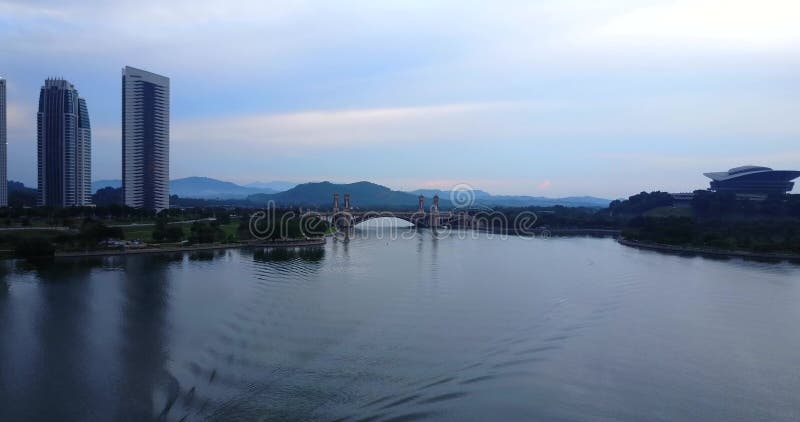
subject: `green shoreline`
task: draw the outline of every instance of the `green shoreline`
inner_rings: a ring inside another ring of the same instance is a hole
[[[614,236],[620,236],[622,229],[611,229],[603,228],[599,229],[591,228],[552,228],[542,229],[538,228],[534,229],[532,233],[521,233],[520,230],[509,229],[503,230],[482,228],[480,229],[472,229],[479,232],[502,235],[521,236],[557,236],[561,237],[582,236],[599,236],[603,237]]]
[[[754,252],[738,250],[726,250],[722,249],[672,245],[646,242],[642,242],[620,238],[617,238],[618,243],[625,246],[662,252],[679,253],[688,253],[711,256],[745,258],[765,260],[775,260],[800,262],[800,254],[784,253]]]
[[[240,243],[226,244],[213,244],[193,246],[162,248],[117,249],[84,251],[80,252],[55,252],[54,258],[71,258],[126,255],[159,254],[201,251],[230,249],[245,248],[281,248],[322,246],[326,244],[326,237],[313,239],[261,242]]]

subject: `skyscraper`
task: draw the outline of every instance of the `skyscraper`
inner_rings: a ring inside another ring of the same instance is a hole
[[[0,77],[0,207],[4,207],[8,205],[7,176],[7,123],[6,100],[6,80]]]
[[[123,166],[122,183],[124,203],[131,207],[152,209],[159,211],[169,207],[169,119],[170,83],[169,78],[127,66],[122,71],[122,160]]]
[[[78,204],[90,204],[92,199],[91,154],[91,128],[86,101],[82,98],[78,98],[78,139],[76,151],[76,192]]]
[[[42,206],[64,207],[89,205],[91,201],[91,140],[88,111],[85,100],[79,97],[78,92],[72,84],[62,79],[47,79],[41,89],[37,116],[38,148],[38,204]]]

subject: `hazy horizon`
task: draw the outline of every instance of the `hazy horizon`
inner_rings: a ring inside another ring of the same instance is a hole
[[[241,184],[276,180],[352,182],[366,180],[400,190],[451,187],[462,182],[492,193],[556,197],[589,195],[607,198],[626,197],[642,190],[687,191],[709,187],[703,173],[749,164],[790,169],[800,169],[800,105],[794,97],[800,87],[800,4],[784,0],[748,1],[539,1],[481,5],[456,2],[338,2],[334,4],[194,1],[78,2],[0,0],[0,76],[8,80],[8,179],[36,185],[36,111],[39,89],[46,77],[61,76],[73,83],[87,102],[93,127],[93,180],[120,178],[120,87],[122,66],[129,65],[171,78],[171,179],[200,175]]]

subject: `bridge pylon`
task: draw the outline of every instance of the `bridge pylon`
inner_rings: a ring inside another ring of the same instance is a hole
[[[430,220],[430,224],[429,222],[430,227],[435,233],[439,224],[439,197],[437,193],[433,198],[433,206],[431,207]]]
[[[379,211],[361,211],[354,210],[350,201],[350,194],[345,192],[343,206],[340,208],[339,193],[334,193],[332,212],[322,214],[331,224],[341,231],[345,232],[346,239],[350,231],[356,225],[374,218],[387,217],[393,217],[402,219],[411,223],[416,227],[432,229],[435,233],[438,227],[450,226],[454,224],[461,226],[474,226],[473,218],[466,212],[457,213],[440,211],[440,200],[438,195],[433,196],[433,203],[429,210],[425,210],[424,195],[418,195],[418,208],[414,211],[399,212]]]
[[[341,230],[345,231],[346,238],[349,238],[349,231],[353,226],[354,223],[350,201],[350,193],[344,193],[344,207],[340,209],[339,198],[339,193],[333,193],[333,203],[332,212],[330,216],[330,223]]]

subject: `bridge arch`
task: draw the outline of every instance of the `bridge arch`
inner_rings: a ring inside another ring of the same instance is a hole
[[[411,226],[418,226],[421,220],[424,219],[424,214],[399,213],[385,212],[367,212],[353,217],[353,227],[362,225],[371,221],[381,221],[392,222],[391,226],[395,226],[397,221],[402,221],[407,223]]]
[[[419,220],[403,215],[370,215],[362,218],[354,219],[353,223],[353,227],[360,228],[376,226],[381,227],[395,227],[399,228],[410,227],[414,227],[419,225]]]

